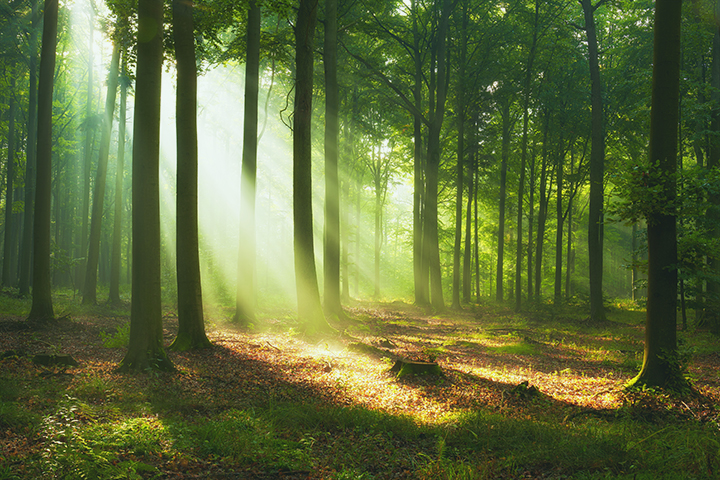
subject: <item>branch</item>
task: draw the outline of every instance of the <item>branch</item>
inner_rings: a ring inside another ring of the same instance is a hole
[[[387,76],[372,65],[362,57],[350,51],[344,43],[345,42],[340,42],[346,52],[369,69],[399,96],[405,109],[409,111],[412,114],[419,117],[426,126],[429,126],[429,122],[422,113],[407,97]]]

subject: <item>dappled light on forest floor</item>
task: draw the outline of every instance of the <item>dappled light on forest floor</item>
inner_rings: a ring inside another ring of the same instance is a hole
[[[717,425],[720,388],[717,373],[720,357],[714,350],[714,339],[703,337],[689,370],[700,396],[678,399],[627,395],[621,388],[637,371],[641,360],[642,330],[635,321],[592,328],[567,321],[540,323],[483,307],[431,316],[412,306],[359,304],[348,310],[348,319],[335,326],[339,333],[328,338],[306,337],[285,313],[267,316],[256,332],[242,331],[229,324],[214,323],[207,330],[214,347],[205,350],[169,353],[178,371],[170,374],[122,375],[114,371],[125,351],[127,317],[100,313],[61,320],[48,331],[32,331],[19,319],[0,320],[0,352],[16,352],[1,359],[0,400],[19,403],[42,418],[37,436],[22,434],[25,418],[12,409],[0,438],[0,458],[41,458],[44,452],[56,452],[72,428],[85,445],[106,441],[111,464],[145,468],[170,478],[181,478],[178,472],[224,475],[230,468],[238,478],[266,478],[259,473],[279,468],[296,474],[285,478],[334,478],[350,464],[375,463],[374,478],[446,478],[435,457],[442,434],[460,448],[481,449],[478,459],[491,458],[488,478],[519,478],[497,472],[527,471],[531,478],[542,478],[584,467],[585,463],[623,473],[634,445],[625,444],[617,430],[658,428],[654,441],[660,441],[664,426],[689,421],[698,427]],[[437,362],[443,375],[397,375],[389,370],[396,359]],[[66,353],[81,363],[79,367],[37,367],[30,362],[33,355],[43,352]],[[166,345],[173,339],[178,325],[173,312],[164,317]],[[598,456],[585,461],[573,453],[559,454],[569,448],[583,448],[584,442]],[[549,454],[547,459],[520,461],[528,447]],[[65,465],[36,460],[51,472],[64,472]],[[428,436],[423,429],[440,429],[441,437]],[[270,457],[257,456],[260,451],[273,451]]]

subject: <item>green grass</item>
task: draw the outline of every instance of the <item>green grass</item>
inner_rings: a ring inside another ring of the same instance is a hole
[[[0,431],[9,438],[28,438],[30,443],[16,451],[0,450],[0,479],[64,478],[133,479],[158,477],[164,472],[182,472],[193,476],[223,472],[243,479],[243,472],[258,472],[270,478],[282,472],[312,472],[327,479],[482,479],[505,478],[643,479],[714,479],[720,471],[720,437],[717,412],[702,420],[693,416],[681,417],[671,412],[670,400],[659,392],[635,392],[626,406],[606,414],[567,416],[571,412],[541,396],[506,406],[482,406],[450,414],[433,423],[350,404],[335,404],[311,396],[300,399],[280,399],[269,394],[260,399],[239,396],[228,403],[214,403],[215,387],[203,384],[206,373],[196,373],[200,401],[178,386],[175,376],[116,376],[86,371],[70,380],[59,375],[40,376],[36,370],[9,371],[0,362]],[[610,317],[624,316],[615,329],[574,326],[559,318],[536,327],[529,321],[513,320],[510,330],[531,330],[533,340],[586,350],[595,362],[606,356],[607,367],[630,372],[638,369],[636,312],[622,313],[612,310]],[[447,342],[432,353],[443,353],[453,346],[475,347],[471,339],[501,341],[504,345],[486,348],[492,354],[537,355],[542,345],[528,342],[523,334],[489,335],[486,330],[509,328],[500,319],[473,335]],[[713,339],[703,334],[685,335],[688,348],[710,353]],[[569,367],[556,375],[572,375]]]

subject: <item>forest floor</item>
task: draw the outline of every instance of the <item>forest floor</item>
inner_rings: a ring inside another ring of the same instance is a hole
[[[228,324],[210,323],[207,330],[214,348],[192,352],[169,353],[178,372],[129,375],[114,372],[125,352],[128,318],[126,312],[76,307],[71,315],[44,329],[31,329],[20,315],[0,317],[0,478],[122,478],[359,479],[410,478],[718,478],[720,474],[720,350],[717,338],[700,331],[680,335],[694,393],[680,396],[658,391],[624,391],[624,384],[640,371],[643,343],[643,311],[627,306],[610,306],[606,324],[589,325],[578,307],[553,308],[547,305],[519,315],[504,307],[490,304],[430,315],[416,307],[398,302],[389,304],[359,303],[347,309],[348,317],[334,326],[339,333],[326,338],[304,336],[291,311],[268,313],[258,331],[241,331]],[[443,374],[398,376],[389,370],[397,359],[437,362]],[[32,364],[34,354],[70,354],[80,365],[73,367],[46,367]],[[164,323],[166,345],[172,341],[178,325],[172,311],[166,311]]]

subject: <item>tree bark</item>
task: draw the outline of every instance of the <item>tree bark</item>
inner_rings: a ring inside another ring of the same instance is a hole
[[[19,284],[19,295],[26,297],[30,292],[33,244],[34,240],[33,227],[34,221],[33,217],[34,209],[36,157],[37,148],[38,106],[37,69],[37,25],[41,18],[41,14],[37,0],[32,0],[32,21],[28,44],[30,53],[29,67],[28,118],[27,135],[24,204],[22,238],[20,249]]]
[[[593,6],[591,0],[580,0],[583,9],[588,46],[588,53],[591,83],[591,131],[590,178],[588,233],[589,278],[590,296],[590,319],[594,322],[605,321],[605,314],[603,302],[603,244],[602,225],[604,196],[603,192],[604,176],[605,140],[603,113],[602,88],[598,57],[598,47],[594,13],[601,2]]]
[[[657,0],[654,27],[653,79],[649,153],[651,168],[656,175],[652,175],[662,187],[662,198],[656,200],[657,208],[648,215],[647,237],[648,249],[648,287],[644,357],[641,372],[629,383],[636,385],[681,389],[687,386],[678,365],[676,332],[677,326],[677,253],[676,220],[674,208],[676,193],[675,175],[677,167],[677,135],[679,92],[681,9],[681,0]]]
[[[342,316],[342,311],[340,293],[340,198],[338,173],[339,131],[339,98],[337,74],[337,0],[325,0],[325,25],[323,61],[325,77],[325,137],[324,141],[325,153],[325,202],[324,247],[323,265],[324,271],[324,306],[326,315],[332,318]]]
[[[464,176],[464,163],[465,147],[464,142],[465,120],[465,93],[464,89],[465,75],[465,67],[467,52],[467,3],[464,1],[462,10],[459,67],[457,90],[457,126],[458,130],[457,149],[455,223],[455,240],[453,254],[453,272],[452,309],[460,309],[461,271],[462,228]]]
[[[54,319],[51,291],[51,247],[50,242],[51,220],[52,156],[53,78],[55,67],[55,62],[59,0],[45,0],[38,94],[37,164],[35,197],[33,259],[33,272],[32,305],[28,320],[37,321],[45,321]]]
[[[329,326],[324,315],[320,299],[314,255],[312,200],[312,140],[311,136],[312,108],[314,35],[317,19],[318,3],[314,0],[300,0],[295,28],[296,49],[295,60],[295,69],[296,73],[293,130],[293,210],[294,232],[294,259],[299,321],[304,324],[309,332],[328,330]]]
[[[558,160],[556,178],[556,231],[555,260],[554,293],[554,305],[559,306],[562,299],[562,283],[563,231],[563,221],[564,217],[563,210],[563,197],[562,193],[563,187],[563,174],[564,152],[560,151],[558,155]]]
[[[102,133],[95,185],[95,189],[93,194],[92,213],[90,228],[89,242],[83,286],[83,304],[95,305],[97,301],[97,280],[101,230],[105,192],[111,132],[117,93],[119,67],[120,51],[118,43],[113,46],[113,51],[106,95],[105,111],[102,128]]]
[[[245,82],[243,148],[242,170],[241,174],[240,239],[238,255],[238,270],[235,321],[245,326],[255,323],[256,319],[256,220],[255,216],[258,131],[259,64],[260,52],[261,8],[255,1],[251,1],[248,13],[247,51]]]
[[[413,167],[413,263],[415,303],[420,306],[429,306],[429,293],[428,289],[429,281],[427,269],[424,262],[423,234],[424,230],[424,216],[423,212],[425,185],[425,164],[422,129],[423,120],[421,116],[422,109],[422,84],[423,80],[422,61],[420,54],[420,41],[421,37],[418,27],[418,13],[416,0],[411,0],[411,8],[413,19],[414,84],[413,89],[413,98],[415,109],[413,116],[413,132],[414,144]]]
[[[174,0],[172,5],[173,17],[173,34],[177,67],[176,111],[176,130],[177,154],[176,243],[177,253],[176,257],[178,308],[178,333],[169,348],[178,351],[207,348],[211,345],[205,333],[199,251],[198,212],[198,148],[197,125],[197,74],[194,33],[193,4],[182,0]]]
[[[163,52],[162,36],[163,26],[163,0],[138,0],[137,60],[134,121],[133,126],[132,229],[132,297],[129,348],[118,370],[143,372],[147,369],[170,370],[175,368],[163,349],[161,294],[159,171],[160,107]]]
[[[93,114],[92,105],[94,80],[93,57],[94,16],[92,10],[90,11],[89,26],[90,33],[88,47],[88,67],[87,92],[85,114],[85,133],[84,152],[83,156],[84,160],[82,209],[81,218],[80,255],[81,261],[77,264],[76,273],[76,282],[78,289],[84,292],[84,285],[87,262],[88,246],[89,235],[88,230],[89,226],[88,222],[90,215],[91,173],[93,145],[93,135],[94,127],[92,119]]]
[[[522,297],[523,238],[522,231],[523,204],[528,138],[529,114],[529,105],[531,93],[532,77],[532,70],[536,52],[538,32],[540,1],[536,0],[535,5],[535,9],[533,35],[530,51],[528,57],[526,68],[524,91],[523,120],[523,127],[521,151],[521,157],[520,174],[518,188],[516,235],[517,236],[516,253],[515,278],[515,310],[519,311],[521,307]]]
[[[14,98],[15,82],[15,75],[11,73],[10,86],[12,91],[8,98],[8,123],[7,146],[6,183],[4,236],[3,251],[2,285],[9,288],[13,283],[13,277],[11,268],[12,260],[15,254],[13,238],[14,234],[13,209],[13,198],[15,167],[15,118],[16,104]]]
[[[504,298],[503,285],[504,287],[504,261],[506,198],[507,168],[509,156],[511,127],[510,110],[510,103],[506,98],[502,105],[501,116],[502,114],[502,144],[501,157],[500,180],[499,217],[498,222],[496,280],[495,298],[497,302],[502,302]]]
[[[126,124],[126,111],[127,89],[129,79],[126,74],[123,59],[123,72],[120,78],[120,99],[118,133],[118,145],[114,199],[113,234],[111,258],[111,266],[109,296],[109,303],[118,306],[121,302],[119,287],[120,283],[121,257],[122,223],[123,199],[124,170],[125,150]]]

